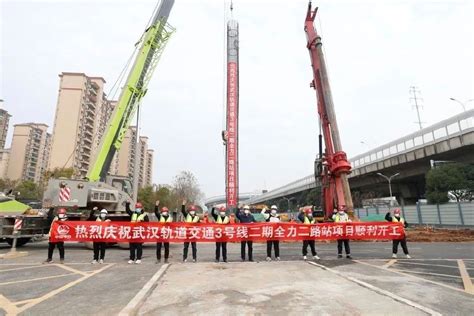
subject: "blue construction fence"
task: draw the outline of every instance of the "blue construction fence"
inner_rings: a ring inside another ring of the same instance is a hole
[[[415,205],[395,207],[401,209],[402,215],[407,221],[410,224],[432,225],[451,226],[469,226],[474,227],[474,202],[459,202],[461,203],[431,204],[423,204],[419,203]],[[355,209],[355,214],[363,221],[371,221],[384,220],[384,216],[388,211],[388,207],[375,207],[370,207]]]

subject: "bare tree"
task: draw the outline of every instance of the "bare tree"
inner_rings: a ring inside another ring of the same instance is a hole
[[[195,176],[189,171],[182,171],[174,178],[173,187],[173,192],[176,197],[179,201],[186,200],[190,202],[195,203],[199,202],[203,196],[203,194],[200,189],[198,182]]]

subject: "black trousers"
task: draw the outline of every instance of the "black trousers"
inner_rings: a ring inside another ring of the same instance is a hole
[[[60,256],[60,260],[64,260],[65,254],[64,246],[64,242],[49,242],[48,249],[48,260],[52,260],[54,250],[57,245],[57,249],[58,248]]]
[[[279,257],[280,256],[279,247],[279,241],[273,241],[269,240],[271,241],[267,241],[267,257],[271,257],[272,246],[273,246],[275,255],[275,257]]]
[[[303,243],[302,252],[303,256],[306,256],[308,252],[307,250],[309,245],[312,255],[315,256],[316,256],[317,253],[315,247],[315,240],[304,240]]]
[[[106,243],[104,242],[94,242],[93,245],[94,256],[93,259],[95,260],[99,260],[99,252],[100,254],[100,259],[104,260],[106,248]]]
[[[398,250],[398,245],[401,244],[401,246],[405,255],[408,255],[409,253],[408,251],[406,238],[399,240],[393,240],[393,244],[392,251],[393,249],[393,254],[397,254]]]
[[[340,239],[336,241],[338,242],[337,243],[338,255],[341,255],[342,253],[343,243],[344,245],[346,255],[350,255],[350,251],[349,240],[347,239]]]
[[[143,243],[130,243],[130,260],[141,260],[143,251]]]
[[[188,253],[189,244],[191,243],[192,249],[192,256],[195,261],[197,258],[197,249],[196,242],[184,242],[183,255],[183,260],[187,259]]]
[[[223,261],[227,261],[227,242],[216,242],[216,260],[218,260],[220,259],[221,247],[222,249],[222,253]]]
[[[248,255],[249,261],[253,260],[253,242],[251,241],[242,241],[241,244],[241,259],[244,260],[245,260],[246,248],[246,244],[248,247]]]
[[[170,244],[167,242],[163,242],[165,243],[157,243],[156,253],[157,259],[157,260],[161,260],[161,250],[163,244],[164,246],[164,258],[167,259],[169,258],[169,248]]]

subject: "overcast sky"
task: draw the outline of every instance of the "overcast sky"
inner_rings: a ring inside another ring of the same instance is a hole
[[[317,25],[324,45],[338,121],[344,149],[351,157],[417,130],[416,114],[409,102],[409,86],[419,86],[423,99],[422,121],[429,125],[460,112],[463,107],[449,100],[451,96],[462,101],[473,98],[474,8],[472,1],[333,1],[314,1],[320,7]],[[308,0],[280,1],[234,0],[234,16],[240,22],[240,192],[274,188],[312,173],[313,163],[317,148],[317,120],[315,91],[309,88],[312,75],[303,26]],[[58,74],[62,72],[83,72],[90,76],[102,76],[107,80],[106,92],[117,78],[151,14],[157,1],[33,1],[1,0],[1,80],[0,95],[5,107],[12,115],[11,124],[35,121],[53,125],[59,82]],[[225,18],[229,16],[224,9],[230,1],[216,0],[177,0],[168,20],[177,30],[165,51],[150,84],[142,108],[141,134],[149,136],[150,147],[155,149],[154,183],[169,183],[180,170],[190,170],[196,175],[206,197],[224,194],[224,151],[220,134],[224,127],[223,82]]]

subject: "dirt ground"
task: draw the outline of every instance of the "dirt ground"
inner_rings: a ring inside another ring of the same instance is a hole
[[[414,242],[455,242],[470,241],[474,241],[474,230],[468,229],[447,229],[435,228],[431,226],[418,226],[418,227],[407,230],[407,240]]]

